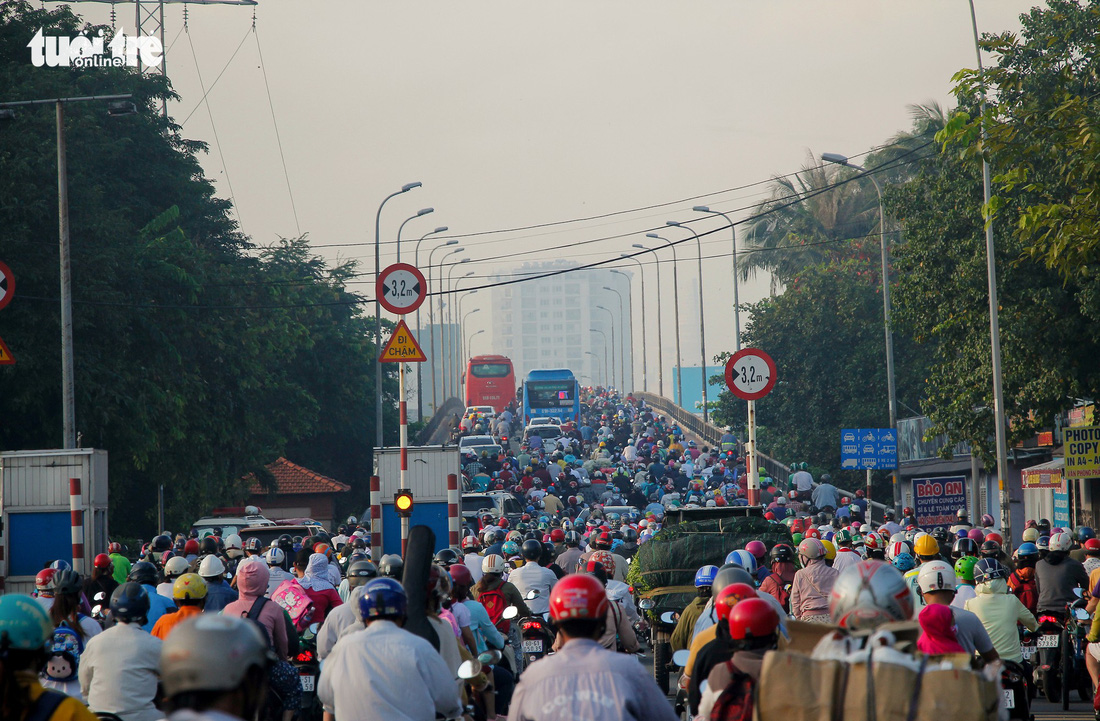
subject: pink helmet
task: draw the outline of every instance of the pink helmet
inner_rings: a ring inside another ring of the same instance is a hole
[[[759,540],[755,540],[748,542],[745,546],[745,550],[752,554],[758,561],[764,557],[767,553],[767,549],[764,543]]]
[[[967,536],[972,540],[979,544],[984,541],[984,533],[981,529],[973,528],[968,531]]]

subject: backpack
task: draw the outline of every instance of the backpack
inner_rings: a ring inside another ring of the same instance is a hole
[[[778,590],[775,596],[782,605],[786,611],[790,611],[790,606],[791,584],[785,583],[780,575],[773,572],[768,578],[774,579]]]
[[[286,610],[295,626],[296,631],[301,632],[308,627],[315,611],[315,606],[306,591],[301,585],[296,578],[289,578],[280,583],[270,599]]]
[[[1034,614],[1036,611],[1038,600],[1038,593],[1037,584],[1034,578],[1030,580],[1024,580],[1018,575],[1016,571],[1013,571],[1008,580],[1008,584],[1012,593],[1016,596],[1025,607]]]
[[[508,634],[510,630],[510,621],[502,617],[504,610],[507,608],[508,604],[499,586],[497,589],[483,591],[479,595],[477,600],[484,606],[492,623],[502,634]]]
[[[710,717],[711,721],[751,721],[754,713],[756,684],[750,676],[737,670],[729,660],[726,665],[731,677],[730,682],[717,698],[712,709]]]
[[[48,645],[48,659],[45,669],[45,674],[50,680],[63,682],[77,678],[80,657],[84,649],[85,642],[82,636],[66,622],[62,622],[55,629]]]

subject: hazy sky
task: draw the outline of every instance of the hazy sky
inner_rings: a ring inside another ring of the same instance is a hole
[[[797,170],[812,152],[863,153],[910,125],[907,105],[934,100],[950,106],[951,75],[976,63],[967,0],[727,0],[376,2],[365,0],[263,0],[256,10],[258,34],[300,224],[317,246],[327,258],[363,257],[362,271],[373,272],[374,217],[379,201],[408,181],[421,181],[424,187],[390,201],[382,215],[383,240],[392,240],[401,221],[427,205],[436,213],[408,223],[403,238],[417,238],[441,224],[460,234],[560,221],[659,204],[741,186]],[[186,137],[212,142],[203,166],[227,196],[229,175],[243,228],[259,245],[297,234],[251,25],[252,7],[190,5],[188,34],[181,34],[183,6],[167,6],[168,71],[183,101],[169,107],[178,122],[195,110],[184,125]],[[461,239],[478,277],[551,255],[587,262],[617,256],[667,219],[691,219],[691,206],[701,201],[739,217],[764,195],[760,186],[662,208],[543,229]],[[733,348],[729,258],[706,262],[708,352]],[[1036,4],[1033,0],[976,0],[981,32],[1018,31],[1018,15]],[[202,96],[191,43],[207,89],[244,38],[244,44],[208,97],[225,162],[220,160]],[[636,235],[560,250],[502,258],[506,255],[625,233]],[[741,285],[741,302],[757,301],[769,288],[763,278]],[[74,7],[91,21],[106,22],[108,6],[82,2]],[[681,273],[696,273],[693,248],[681,254]],[[712,254],[730,246],[724,231],[703,249]],[[133,30],[133,6],[119,4],[118,15]],[[393,260],[393,244],[384,246],[383,265]],[[708,220],[694,225],[699,231],[719,225]],[[371,282],[356,287],[373,296]]]

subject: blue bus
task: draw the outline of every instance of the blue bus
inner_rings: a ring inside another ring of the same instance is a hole
[[[565,369],[542,369],[530,371],[523,384],[523,418],[525,426],[529,424],[532,418],[543,417],[555,417],[564,422],[578,420],[580,408],[579,385],[572,371]]]

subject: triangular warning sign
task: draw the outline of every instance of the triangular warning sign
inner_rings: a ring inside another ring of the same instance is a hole
[[[380,358],[380,362],[425,362],[427,359],[404,320],[400,320],[390,339],[384,348]]]
[[[0,365],[14,365],[15,361],[14,357],[2,338],[0,338]]]

